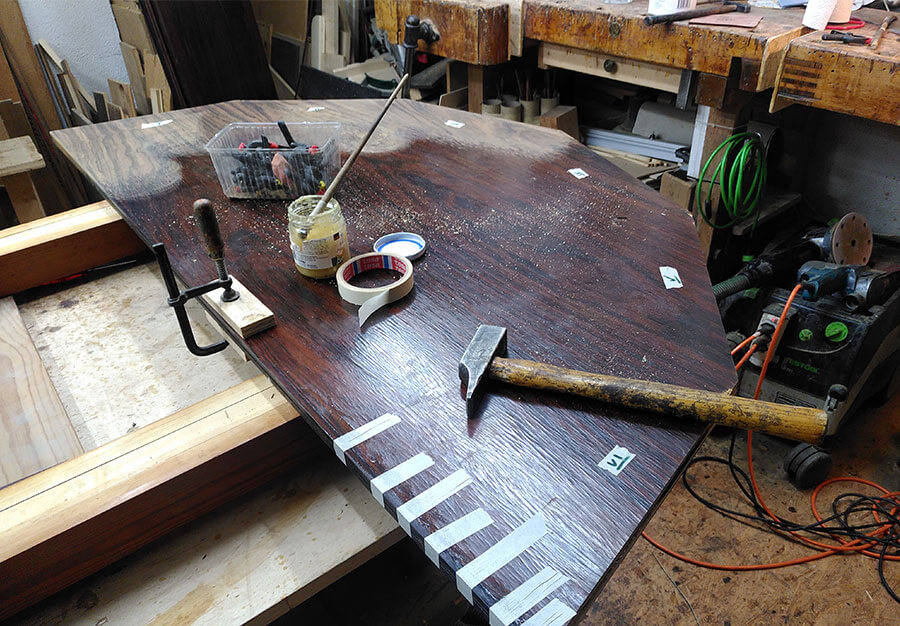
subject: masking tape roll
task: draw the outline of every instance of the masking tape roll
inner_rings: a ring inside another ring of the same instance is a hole
[[[336,277],[339,294],[344,300],[353,304],[361,305],[359,311],[359,327],[363,325],[370,315],[383,306],[405,297],[412,289],[414,284],[412,263],[405,258],[393,254],[375,253],[368,253],[349,259],[337,269]],[[397,281],[380,287],[368,288],[359,287],[349,284],[349,280],[362,273],[373,269],[384,269],[400,272],[401,276]]]

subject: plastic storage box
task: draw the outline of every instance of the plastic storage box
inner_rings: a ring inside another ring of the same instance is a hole
[[[206,145],[225,196],[238,199],[289,199],[319,193],[329,184],[340,168],[339,134],[341,125],[336,122],[290,122],[285,124],[295,144],[288,148],[288,141],[276,123],[230,123],[212,137]]]

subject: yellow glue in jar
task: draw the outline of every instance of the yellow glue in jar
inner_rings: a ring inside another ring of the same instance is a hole
[[[309,218],[322,196],[317,195],[300,196],[288,206],[289,234],[291,250],[297,269],[302,275],[316,279],[325,279],[332,278],[341,264],[350,258],[346,222],[342,214],[339,203],[332,198],[319,214],[313,218]],[[299,233],[304,228],[309,232],[305,238]]]

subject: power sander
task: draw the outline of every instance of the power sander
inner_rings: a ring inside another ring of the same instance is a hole
[[[793,302],[777,345],[763,342],[739,372],[738,396],[753,397],[766,352],[774,350],[758,399],[778,403],[817,408],[828,402],[838,407],[829,413],[827,435],[834,435],[843,423],[871,397],[890,398],[900,383],[900,247],[875,241],[863,215],[850,214],[825,232],[814,233],[751,262],[737,276],[717,285],[723,321],[733,345],[761,329],[771,333],[795,284],[802,284],[799,296]],[[812,486],[824,480],[832,466],[827,439],[823,447],[800,444],[785,458],[785,469],[795,485],[802,488]]]

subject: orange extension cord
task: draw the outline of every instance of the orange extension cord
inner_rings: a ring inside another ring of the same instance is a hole
[[[785,531],[797,539],[819,550],[817,553],[790,560],[770,563],[742,565],[718,564],[698,560],[679,553],[663,545],[643,531],[642,536],[652,545],[663,552],[681,561],[709,569],[732,571],[752,571],[774,569],[806,563],[846,552],[856,552],[870,557],[879,558],[879,554],[868,550],[875,542],[861,543],[860,538],[847,541],[835,537],[838,545],[826,544],[809,538],[792,531]],[[821,490],[828,485],[839,482],[852,482],[866,485],[882,492],[885,496],[894,500],[898,506],[891,514],[900,509],[900,492],[890,492],[882,486],[868,480],[852,477],[837,477],[825,481],[816,487],[811,494],[811,508],[814,516],[820,523],[822,519],[816,505],[817,498]],[[766,505],[755,477],[752,453],[752,431],[747,432],[747,451],[749,474],[753,490],[761,506],[774,521],[782,521]],[[781,335],[786,318],[793,301],[802,287],[798,284],[794,288],[787,300],[773,334],[771,345],[777,345],[777,340]],[[764,379],[774,350],[768,350],[763,363],[754,395],[754,400],[759,397]],[[866,535],[874,537],[883,534],[889,530],[892,524],[887,523]],[[752,346],[735,367],[738,371],[749,358],[756,346]],[[754,339],[759,333],[747,338],[732,351],[732,356]],[[884,560],[900,561],[900,555],[883,555]],[[877,512],[873,511],[876,522],[881,522]]]
[[[760,336],[761,333],[758,331],[748,337],[738,344],[735,348],[731,350],[731,355],[733,356],[754,339]]]
[[[735,366],[735,370],[739,371],[755,352],[756,349],[756,345],[752,345],[744,356],[740,360]]]

